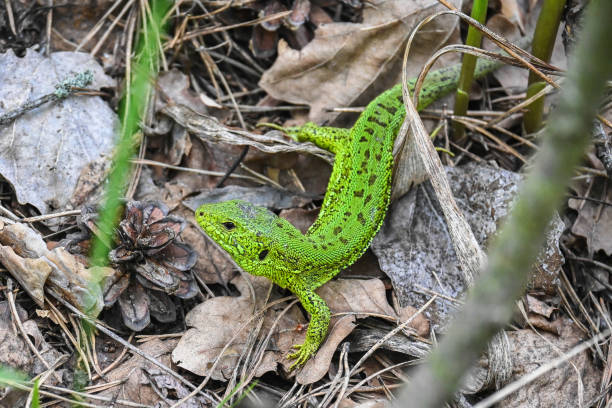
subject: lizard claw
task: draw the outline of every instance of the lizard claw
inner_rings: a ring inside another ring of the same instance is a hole
[[[292,371],[297,368],[302,367],[315,353],[317,351],[306,342],[302,344],[293,345],[292,348],[297,350],[296,352],[288,355],[287,358],[296,361],[290,366],[289,370]]]

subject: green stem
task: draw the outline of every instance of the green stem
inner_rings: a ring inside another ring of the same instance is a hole
[[[533,55],[546,62],[550,61],[562,13],[565,6],[566,0],[544,0],[535,30],[532,51]],[[540,129],[542,125],[542,121],[544,105],[544,98],[540,97],[529,105],[523,118],[524,128],[527,133],[532,133]],[[529,73],[527,92],[526,98],[528,99],[543,89],[547,84],[532,72]]]
[[[157,74],[159,63],[160,39],[163,29],[161,22],[170,5],[169,0],[153,0],[151,7],[151,14],[148,19],[142,15],[145,28],[139,39],[131,77],[126,79],[127,83],[127,92],[120,104],[121,130],[119,141],[116,146],[112,169],[109,175],[105,195],[98,222],[100,233],[94,239],[91,260],[92,266],[105,266],[108,262],[109,243],[113,241],[113,234],[121,214],[121,199],[125,192],[126,183],[130,173],[130,159],[134,156],[136,146],[133,141],[151,94],[152,85]],[[97,283],[91,282],[92,286]]]
[[[454,115],[459,116],[464,116],[467,112],[469,100],[469,92],[473,82],[474,70],[476,65],[477,57],[470,54],[463,54],[462,67],[456,94],[454,109]],[[487,12],[488,0],[475,0],[471,12],[471,17],[481,23],[485,21]],[[481,47],[482,33],[471,26],[469,26],[466,40],[466,44],[475,47]],[[452,139],[456,142],[461,142],[464,136],[465,129],[463,124],[454,121],[453,126],[454,131]]]
[[[612,0],[593,0],[588,5],[580,39],[576,46],[556,111],[552,115],[542,136],[543,144],[534,161],[534,167],[525,181],[513,210],[490,249],[487,265],[468,296],[464,307],[455,318],[437,349],[433,350],[426,363],[411,374],[412,381],[392,405],[397,407],[439,408],[454,395],[463,377],[494,335],[506,325],[511,318],[515,301],[523,292],[525,283],[531,271],[552,216],[561,204],[568,185],[590,141],[593,122],[604,93],[606,80],[612,79],[612,47],[608,44],[612,34]]]

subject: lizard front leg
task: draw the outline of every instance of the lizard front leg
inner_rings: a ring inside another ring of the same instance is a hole
[[[305,340],[303,344],[294,345],[292,348],[296,349],[296,352],[288,355],[288,359],[295,359],[295,362],[291,365],[290,370],[305,364],[308,359],[314,355],[323,341],[327,333],[331,315],[330,311],[324,300],[314,292],[314,288],[310,285],[302,283],[293,285],[290,289],[298,298],[302,305],[311,317],[307,331]]]
[[[336,154],[350,143],[350,129],[323,126],[319,126],[311,122],[308,122],[303,125],[295,127],[284,127],[271,123],[261,123],[257,126],[264,126],[281,131],[293,139],[300,142],[311,142],[319,147],[332,153]]]

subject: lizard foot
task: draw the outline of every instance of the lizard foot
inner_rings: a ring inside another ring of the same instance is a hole
[[[316,348],[307,342],[303,344],[293,345],[292,348],[297,350],[296,352],[288,355],[287,358],[292,360],[295,359],[295,361],[290,367],[290,371],[293,371],[294,369],[302,367],[316,352]]]

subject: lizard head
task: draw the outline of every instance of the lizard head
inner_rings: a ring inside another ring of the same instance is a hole
[[[205,204],[199,207],[195,214],[196,221],[211,239],[231,256],[238,265],[247,272],[256,275],[269,276],[274,268],[273,260],[279,249],[280,236],[284,230],[294,227],[285,220],[266,209],[241,200],[233,200],[217,203]]]

